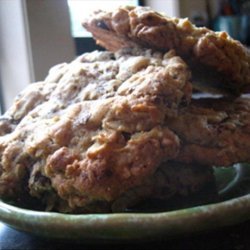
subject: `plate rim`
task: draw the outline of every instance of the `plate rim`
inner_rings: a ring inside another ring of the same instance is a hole
[[[47,212],[30,210],[10,205],[0,199],[0,221],[18,230],[45,237],[62,239],[105,240],[127,240],[154,239],[161,236],[170,237],[198,232],[205,231],[246,221],[250,219],[250,194],[242,196],[225,201],[166,212],[142,213],[128,213],[106,214],[63,214],[55,212]]]

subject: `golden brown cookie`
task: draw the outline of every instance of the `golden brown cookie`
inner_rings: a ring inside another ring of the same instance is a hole
[[[83,26],[92,33],[98,44],[111,51],[115,51],[123,47],[131,47],[138,45],[163,51],[167,51],[171,49],[175,49],[178,55],[184,58],[192,69],[193,83],[197,89],[207,92],[237,95],[241,93],[250,91],[250,52],[240,42],[233,39],[225,32],[215,32],[206,28],[199,28],[194,25],[187,19],[171,18],[154,11],[148,7],[122,7],[112,12],[101,11],[96,11],[88,20],[83,21]]]
[[[123,50],[115,54],[108,52],[95,52],[84,54],[69,64],[65,63],[52,68],[44,82],[31,85],[18,96],[13,105],[1,118],[0,129],[0,196],[18,199],[22,198],[23,191],[27,191],[31,195],[38,198],[46,204],[48,209],[55,208],[60,211],[69,212],[77,211],[84,212],[91,204],[111,202],[129,189],[141,184],[143,180],[154,173],[162,161],[172,159],[177,155],[179,148],[179,138],[164,125],[165,119],[176,115],[179,107],[189,102],[191,94],[190,73],[185,63],[171,51],[165,54],[136,48]],[[97,206],[95,212],[102,208]]]
[[[181,141],[181,148],[180,153],[176,159],[178,161],[186,163],[195,163],[213,166],[229,166],[235,163],[244,162],[250,162],[250,157],[249,153],[250,147],[250,98],[239,98],[235,100],[225,99],[204,98],[202,99],[192,100],[191,104],[187,108],[183,108],[179,113],[178,117],[166,120],[168,127],[172,129],[179,137]]]

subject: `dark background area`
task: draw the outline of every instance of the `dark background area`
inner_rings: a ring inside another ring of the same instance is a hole
[[[249,225],[250,221],[246,221],[246,222],[233,226],[221,228],[211,231],[182,236],[177,238],[169,239],[160,238],[154,241],[117,243],[112,242],[108,243],[99,242],[98,240],[90,243],[83,240],[81,241],[72,241],[54,240],[36,237],[26,233],[20,232],[6,226],[0,231],[0,250],[5,250],[9,249],[18,250],[52,250],[67,249],[72,250],[76,249],[89,250],[105,249],[116,250],[130,250],[135,249],[139,250],[143,249],[148,250],[159,250],[163,249],[172,250],[250,250],[250,229]],[[0,222],[0,229],[2,225]]]
[[[95,50],[104,50],[103,48],[97,45],[96,44],[95,40],[91,37],[76,37],[78,38],[74,38],[75,46],[76,50],[76,54],[79,55],[80,55],[86,52],[91,52]]]

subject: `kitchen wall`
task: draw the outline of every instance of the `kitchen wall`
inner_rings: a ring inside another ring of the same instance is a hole
[[[160,12],[164,12],[166,15],[170,16],[174,16],[179,17],[180,15],[180,2],[183,0],[145,0],[144,3],[147,6],[149,6],[153,9]]]
[[[74,43],[70,31],[70,21],[67,0],[0,0],[0,82],[2,82],[2,87],[4,95],[4,101],[6,109],[10,106],[15,96],[31,82],[44,80],[51,66],[63,62],[68,62],[75,58],[75,52]]]
[[[51,67],[59,63],[66,62],[70,62],[75,56],[75,49],[73,40],[71,36],[68,5],[66,0],[26,0],[27,10],[27,14],[29,29],[31,48],[35,80],[38,81],[43,80]]]
[[[4,95],[4,101],[5,107],[9,107],[17,93],[18,93],[30,82],[34,80],[30,47],[26,15],[26,6],[24,1],[20,0],[1,0],[0,3],[0,73],[2,88]]]

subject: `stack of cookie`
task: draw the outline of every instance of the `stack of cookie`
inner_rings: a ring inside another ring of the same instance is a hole
[[[18,96],[12,106],[0,119],[0,197],[6,200],[14,200],[20,204],[33,197],[42,204],[43,209],[71,213],[87,213],[124,211],[146,200],[160,201],[167,205],[172,197],[189,197],[194,194],[203,192],[207,186],[214,190],[213,166],[229,166],[238,162],[248,162],[250,158],[248,152],[250,148],[250,99],[239,97],[242,93],[247,93],[250,82],[250,56],[245,47],[224,33],[216,33],[205,28],[197,28],[186,19],[168,18],[157,13],[146,7],[124,7],[112,12],[97,11],[82,25],[91,32],[99,44],[110,50],[104,52],[96,51],[81,55],[69,64],[63,63],[52,68],[44,81],[32,84]],[[194,99],[192,94],[194,89],[208,93],[219,93],[227,97]]]

